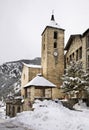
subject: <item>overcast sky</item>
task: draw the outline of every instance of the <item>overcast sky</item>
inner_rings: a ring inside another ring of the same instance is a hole
[[[0,0],[0,64],[1,64],[5,62],[17,60],[22,59],[33,59],[33,58],[41,56],[41,34],[47,24],[49,24],[52,12],[53,9],[54,11],[55,19],[58,24],[59,24],[61,28],[65,29],[65,45],[68,40],[69,36],[72,34],[81,34],[89,28],[89,0]]]

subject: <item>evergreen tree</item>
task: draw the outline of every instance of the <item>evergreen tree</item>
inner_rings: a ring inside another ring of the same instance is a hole
[[[84,71],[82,67],[82,62],[74,63],[76,62],[71,62],[69,66],[65,71],[66,71],[64,75],[62,77],[63,83],[62,88],[64,92],[70,94],[78,92],[79,93],[83,91],[88,92],[89,86],[89,74]]]

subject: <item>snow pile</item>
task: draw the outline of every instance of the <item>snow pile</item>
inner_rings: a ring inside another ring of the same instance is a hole
[[[26,111],[21,113],[17,115],[18,116],[14,118],[9,121],[15,122],[20,124],[20,123],[24,125],[24,126],[28,126],[28,128],[35,130],[89,130],[89,111],[79,112],[81,111],[73,111],[66,108],[62,106],[62,104],[60,102],[56,103],[53,101],[46,101],[46,100],[42,102],[37,100],[36,101],[33,106],[34,107],[34,111]]]
[[[82,111],[89,109],[86,104],[86,103],[81,100],[73,106],[74,109],[79,110],[84,110]]]
[[[7,108],[4,106],[2,107],[0,107],[0,121],[1,123],[1,119],[5,119],[6,115],[5,109]]]
[[[6,106],[5,105],[4,101],[0,101],[0,107]]]

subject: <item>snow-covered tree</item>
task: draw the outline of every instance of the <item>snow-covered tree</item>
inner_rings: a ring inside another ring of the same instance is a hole
[[[89,87],[89,74],[84,71],[82,67],[82,62],[74,63],[76,62],[71,62],[67,69],[66,68],[65,73],[62,77],[63,82],[62,87],[62,88],[64,92],[70,94],[68,95],[74,94],[75,96],[75,93],[79,93],[78,94],[82,92],[86,92],[87,94]],[[82,94],[80,97],[82,98]]]

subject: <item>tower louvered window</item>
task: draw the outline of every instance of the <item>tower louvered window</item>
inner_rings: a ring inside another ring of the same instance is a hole
[[[57,48],[57,42],[54,42],[54,48]]]
[[[57,39],[58,37],[58,33],[56,32],[54,32],[54,39]]]

